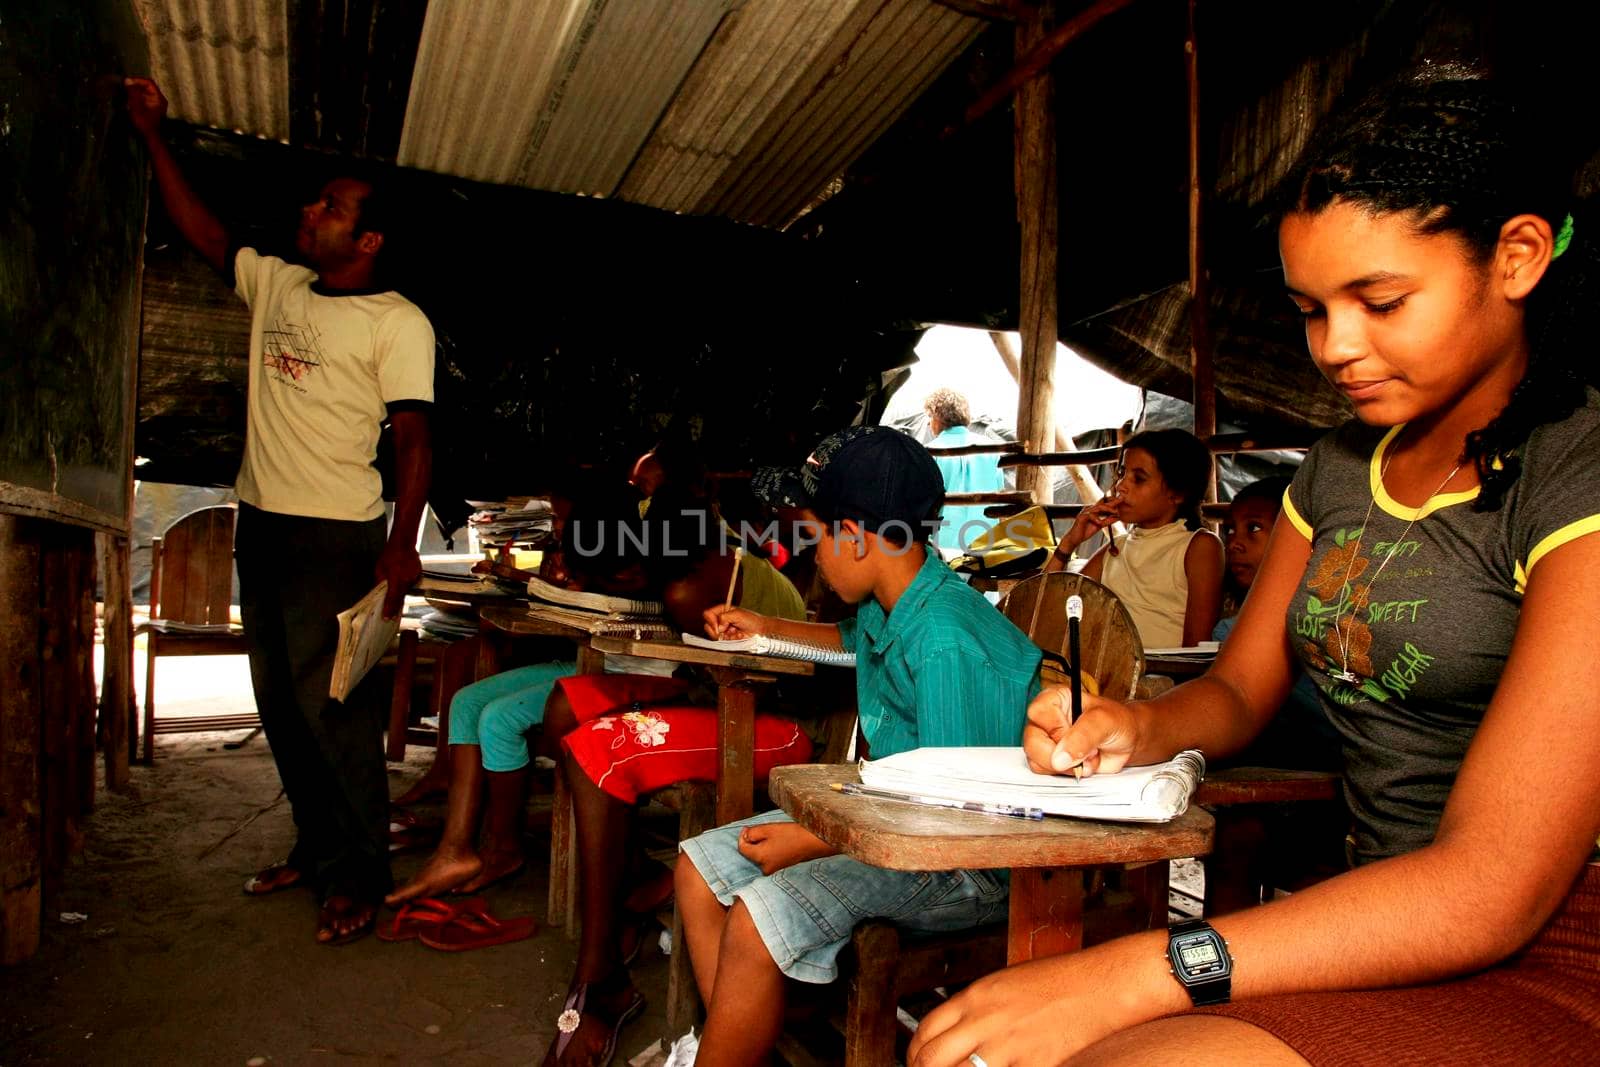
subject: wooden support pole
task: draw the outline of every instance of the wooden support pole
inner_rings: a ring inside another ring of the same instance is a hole
[[[100,533],[98,540],[104,578],[104,606],[102,617],[104,652],[100,705],[99,736],[104,758],[107,787],[115,792],[127,788],[130,780],[131,723],[136,713],[133,673],[134,643],[129,538]]]
[[[1017,22],[1019,34],[1014,52],[1016,64],[1003,78],[967,107],[960,123],[944,130],[942,136],[948,138],[960,129],[970,125],[1016,92],[1020,100],[1023,89],[1037,78],[1048,80],[1048,68],[1060,52],[1072,41],[1110,15],[1129,5],[1133,0],[1097,0],[1065,22],[1046,33],[1029,31],[1028,26],[1043,27],[1049,22],[1051,0],[1042,0],[1037,10]],[[1025,43],[1021,34],[1027,34]]]
[[[1194,414],[1194,433],[1203,439],[1216,434],[1216,401],[1214,367],[1214,345],[1210,327],[1210,305],[1209,282],[1205,266],[1203,236],[1204,209],[1201,124],[1196,26],[1196,0],[1187,0],[1188,26],[1185,48],[1185,61],[1188,103],[1188,207],[1189,211],[1188,270],[1190,293],[1191,366]],[[1215,500],[1215,480],[1207,497]]]
[[[1021,344],[1017,436],[1035,451],[1054,439],[1053,373],[1057,343],[1057,285],[1058,199],[1053,78],[1047,65],[1017,89],[1014,126],[1014,180],[1021,239],[1019,325]],[[1049,35],[1052,4],[1046,0],[1032,19],[1015,26],[1015,51],[1018,56],[1028,55]],[[1048,468],[1024,468],[1019,470],[1017,489],[1030,492],[1038,503],[1047,503],[1051,482]]]
[[[31,957],[39,947],[42,877],[41,854],[39,649],[40,645],[40,566],[38,542],[30,535],[37,522],[0,513],[0,607],[8,621],[0,630],[0,964],[13,964]]]

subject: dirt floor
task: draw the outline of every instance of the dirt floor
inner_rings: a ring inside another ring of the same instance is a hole
[[[133,789],[121,795],[100,790],[83,849],[67,870],[63,895],[48,905],[41,951],[26,964],[0,972],[0,1067],[28,1064],[492,1064],[536,1062],[549,1044],[573,963],[575,945],[556,929],[519,943],[449,955],[415,943],[389,944],[372,937],[334,949],[314,943],[315,900],[303,890],[250,899],[241,890],[249,873],[286,855],[292,841],[291,817],[263,737],[234,752],[222,749],[236,734],[159,735],[154,766],[133,768]],[[241,656],[161,660],[156,681],[162,714],[251,711],[246,665]],[[652,945],[633,969],[650,1007],[622,1035],[617,1064],[665,1035],[666,960]],[[546,862],[534,862],[527,873],[486,895],[498,915],[544,915]],[[420,775],[432,753],[413,746],[406,765],[390,764],[392,796]],[[397,856],[396,876],[405,877],[426,853]],[[142,652],[134,676],[143,680]]]
[[[131,791],[112,795],[101,786],[83,850],[71,860],[61,898],[48,903],[42,947],[35,960],[0,973],[0,1067],[28,1064],[146,1064],[299,1065],[387,1063],[472,1065],[536,1062],[550,1044],[576,948],[559,930],[546,929],[520,943],[450,955],[415,943],[389,944],[372,937],[335,949],[314,943],[315,900],[303,890],[252,899],[241,892],[246,876],[286,855],[293,839],[290,817],[265,740],[258,736],[236,752],[222,746],[244,734],[158,735],[155,764],[134,767]],[[207,715],[253,711],[244,657],[163,658],[156,685],[162,715]],[[615,1063],[621,1065],[665,1034],[666,958],[652,944],[633,968],[634,980],[649,1001],[647,1011],[624,1031]],[[529,838],[533,862],[526,873],[486,894],[497,915],[545,915],[548,839]],[[1197,863],[1174,866],[1174,907],[1192,915],[1200,887]],[[413,745],[405,765],[390,764],[391,795],[398,795],[425,770],[433,751]],[[405,878],[425,857],[421,851],[396,857],[396,877]],[[134,678],[145,678],[141,649]]]

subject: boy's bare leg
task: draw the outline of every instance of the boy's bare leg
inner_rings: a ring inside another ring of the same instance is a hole
[[[737,899],[727,915],[718,956],[717,970],[696,1061],[697,1067],[737,1067],[765,1061],[775,1045],[782,1027],[784,1007],[784,977],[769,952],[743,902]]]
[[[406,883],[385,898],[387,905],[397,906],[409,900],[438,895],[457,888],[477,876],[482,868],[482,862],[474,847],[481,802],[484,772],[482,768],[480,746],[456,743],[450,747],[451,772],[445,825],[439,845],[421,869]]]
[[[674,867],[675,903],[681,917],[685,942],[698,990],[704,1003],[711,1004],[718,963],[719,950],[729,909],[720,903],[694,865],[686,856],[680,854]]]
[[[472,893],[515,873],[525,865],[522,838],[525,822],[526,784],[526,767],[513,771],[483,771],[488,786],[488,799],[484,817],[483,841],[480,849],[481,865],[477,874],[460,887],[463,892]]]
[[[579,901],[582,929],[575,982],[599,982],[621,968],[621,949],[619,923],[623,881],[628,863],[627,842],[631,811],[629,806],[605,793],[593,782],[569,752],[564,752],[561,767],[572,799],[578,846],[579,870]]]

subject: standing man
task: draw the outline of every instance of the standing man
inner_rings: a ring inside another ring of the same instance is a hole
[[[982,443],[988,438],[975,438],[967,428],[971,418],[969,405],[965,396],[951,388],[939,388],[929,394],[924,403],[934,437],[926,446],[930,449],[963,446]],[[934,460],[942,475],[947,493],[998,492],[1006,486],[994,455],[935,456]],[[993,525],[982,506],[947,506],[943,510],[943,525],[936,534],[935,543],[938,548],[959,553],[962,548]]]
[[[246,881],[246,893],[262,895],[304,884],[319,893],[318,942],[341,945],[372,930],[379,902],[392,886],[387,850],[388,790],[381,741],[383,719],[369,680],[341,704],[328,697],[337,633],[336,613],[350,606],[380,580],[388,580],[385,615],[392,618],[421,569],[414,543],[430,478],[428,411],[432,401],[434,334],[425,314],[398,293],[374,287],[374,270],[385,239],[384,203],[370,182],[336,178],[301,213],[296,245],[304,267],[231,244],[225,228],[197,197],[159,134],[168,103],[153,81],[130,77],[126,82],[130,118],[148,146],[164,206],[181,233],[214,267],[228,275],[252,312],[246,445],[237,483],[240,504],[235,549],[256,702],[294,817],[298,839],[288,859]],[[373,465],[381,424],[387,419],[395,432],[398,490],[392,532],[386,535],[380,476]]]

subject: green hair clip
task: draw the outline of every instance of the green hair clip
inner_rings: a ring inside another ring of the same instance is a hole
[[[1551,258],[1553,260],[1560,257],[1568,248],[1573,237],[1574,227],[1574,221],[1572,216],[1569,212],[1565,217],[1554,239],[1554,246]]]

